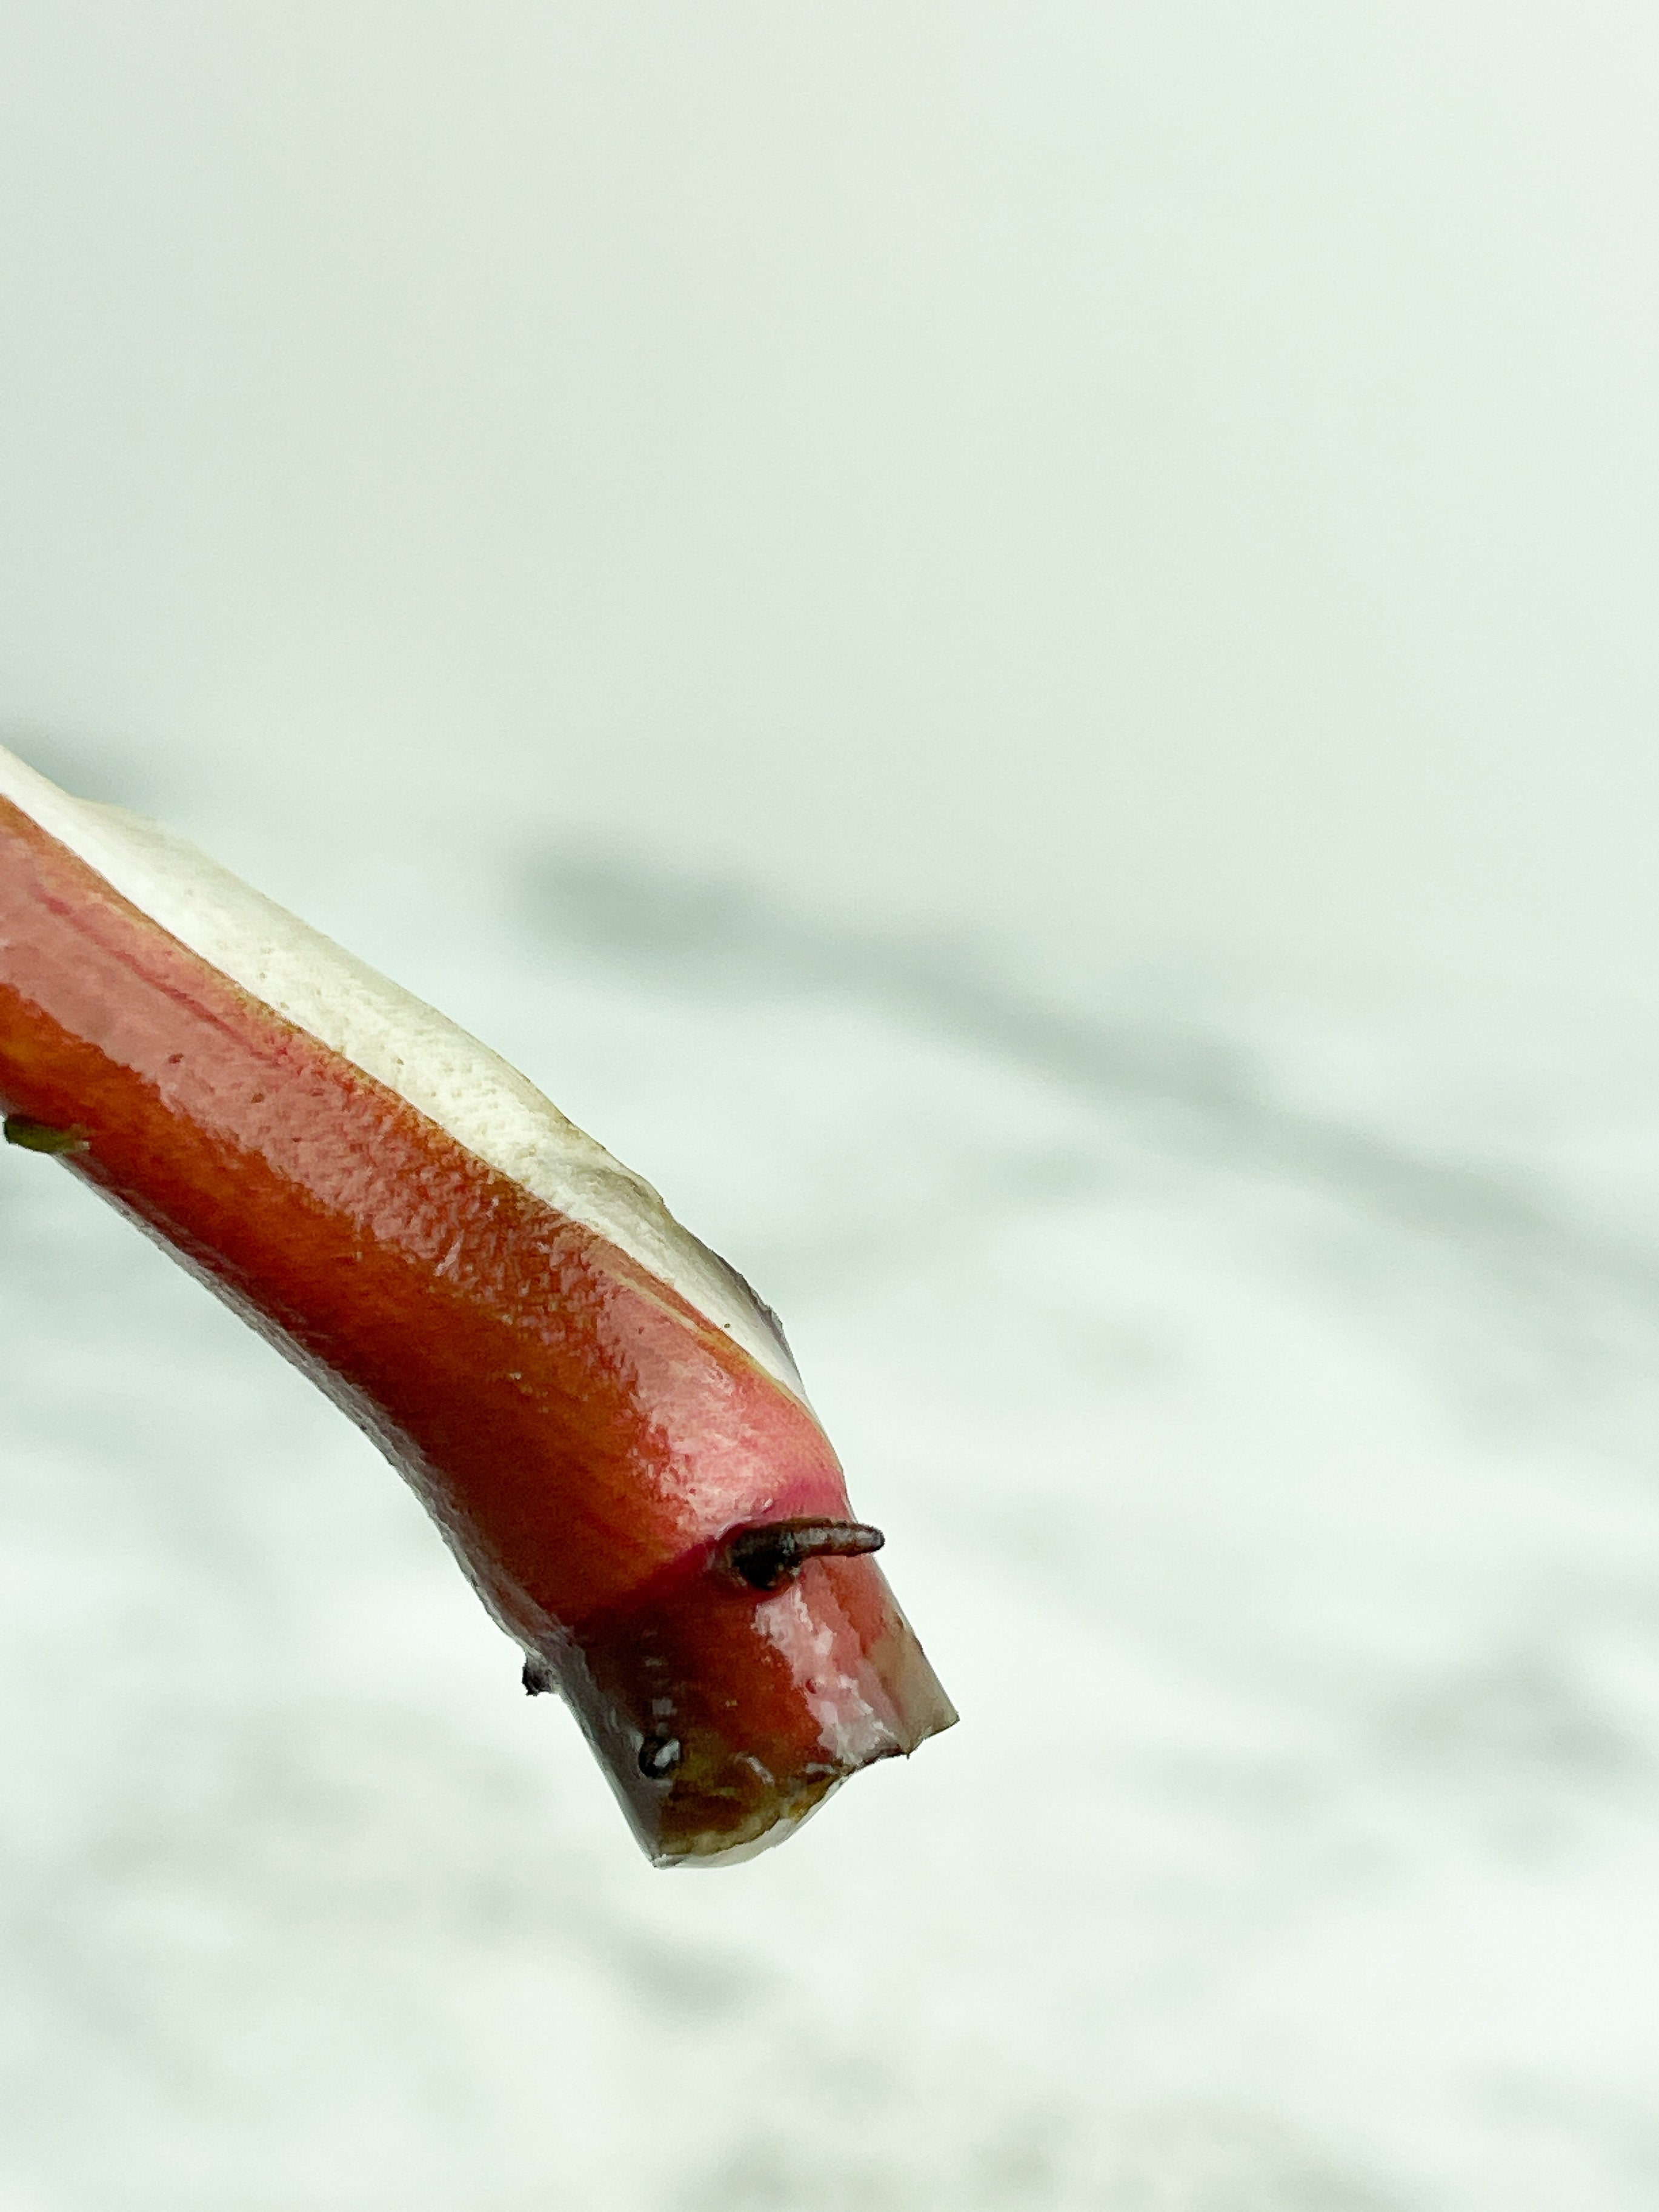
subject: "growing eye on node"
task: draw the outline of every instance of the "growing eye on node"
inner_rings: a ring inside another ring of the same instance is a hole
[[[805,1517],[772,1522],[744,1529],[725,1540],[714,1556],[716,1563],[757,1591],[772,1591],[793,1577],[810,1559],[821,1557],[852,1557],[875,1552],[885,1544],[883,1532],[868,1524]]]
[[[641,1771],[648,1780],[660,1781],[668,1779],[678,1766],[683,1753],[679,1739],[671,1735],[658,1735],[646,1738],[638,1753],[638,1762]]]

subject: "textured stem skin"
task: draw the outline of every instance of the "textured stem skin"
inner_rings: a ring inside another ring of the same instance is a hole
[[[574,1706],[645,1849],[660,1864],[744,1856],[789,1831],[847,1773],[916,1745],[956,1717],[871,1558],[813,1559],[778,1590],[757,1592],[718,1566],[719,1546],[736,1528],[788,1516],[849,1517],[842,1471],[811,1410],[696,1306],[619,1248],[487,1164],[396,1093],[246,990],[157,924],[20,808],[0,797],[0,1108],[86,1137],[63,1163],[155,1236],[321,1386],[373,1437],[420,1496],[495,1619],[547,1670]]]

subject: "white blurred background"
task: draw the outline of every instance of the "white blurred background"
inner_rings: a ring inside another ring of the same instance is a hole
[[[787,1851],[704,1883],[647,1871],[567,1723],[518,1698],[512,1657],[370,1449],[194,1287],[42,1160],[0,1157],[0,2194],[3,2212],[1644,2212],[1659,2200],[1659,1056],[1653,1042],[1659,22],[1635,6],[422,6],[73,7],[0,8],[0,737],[70,787],[161,814],[514,1055],[776,1302],[964,1724],[903,1770],[865,1777]]]

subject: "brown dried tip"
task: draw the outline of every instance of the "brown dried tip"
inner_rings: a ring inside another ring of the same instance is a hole
[[[810,1559],[821,1557],[850,1557],[879,1551],[885,1540],[882,1531],[867,1524],[806,1517],[777,1522],[743,1529],[726,1540],[715,1553],[717,1562],[757,1591],[772,1591],[793,1577]]]

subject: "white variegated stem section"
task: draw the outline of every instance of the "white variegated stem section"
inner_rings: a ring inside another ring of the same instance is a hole
[[[394,1092],[484,1162],[623,1251],[714,1322],[790,1392],[805,1398],[799,1374],[775,1318],[739,1275],[675,1220],[655,1190],[568,1120],[526,1079],[469,1034],[165,830],[124,810],[73,799],[10,753],[0,749],[0,793],[171,935],[265,1005]]]

